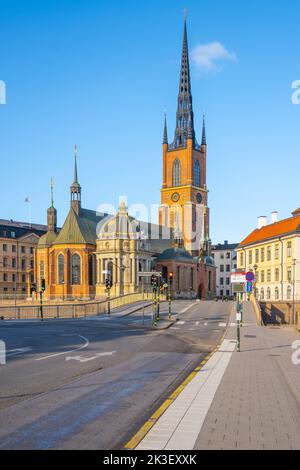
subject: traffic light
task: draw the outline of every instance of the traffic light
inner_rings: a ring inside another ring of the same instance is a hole
[[[173,284],[173,280],[174,276],[173,272],[170,272],[169,275],[169,281],[171,287]]]
[[[106,289],[109,290],[111,289],[113,284],[111,279],[107,278],[106,279],[105,283],[106,285]]]
[[[32,283],[31,286],[30,291],[32,295],[33,292],[37,292],[37,287],[36,283]]]
[[[46,288],[45,279],[41,279],[41,288],[42,292],[45,292]]]
[[[152,275],[151,280],[151,284],[154,288],[158,286],[158,280],[156,276],[154,275]]]

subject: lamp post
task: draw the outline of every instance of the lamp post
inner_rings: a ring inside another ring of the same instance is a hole
[[[258,301],[257,289],[258,277],[257,269],[258,271],[258,265],[256,264],[252,267],[254,268],[255,278],[255,297]]]

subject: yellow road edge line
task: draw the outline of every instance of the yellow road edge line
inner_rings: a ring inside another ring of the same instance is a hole
[[[124,449],[129,450],[134,450],[150,431],[154,426],[158,420],[165,412],[182,392],[186,387],[204,367],[212,356],[219,351],[228,332],[229,328],[227,328],[222,338],[221,342],[216,349],[209,353],[201,363],[188,377],[171,395],[160,407],[151,417],[140,429],[134,436],[124,447]]]

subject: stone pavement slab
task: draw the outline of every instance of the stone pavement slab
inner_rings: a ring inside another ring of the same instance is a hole
[[[246,303],[244,307],[244,317],[245,325],[242,330],[241,353],[235,352],[232,357],[206,418],[194,448],[200,450],[211,449],[227,450],[231,449],[300,450],[300,366],[292,364],[292,345],[294,341],[300,340],[300,334],[289,328],[260,327],[256,325],[254,313],[250,303]],[[231,327],[228,332],[227,339],[232,339],[236,337],[236,328]]]

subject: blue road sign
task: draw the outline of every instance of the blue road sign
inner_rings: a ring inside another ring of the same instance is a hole
[[[253,283],[251,282],[247,282],[246,291],[248,293],[252,293],[253,289]]]
[[[247,281],[252,283],[253,281],[254,283],[255,277],[255,276],[253,272],[248,272],[246,275],[246,279]]]

